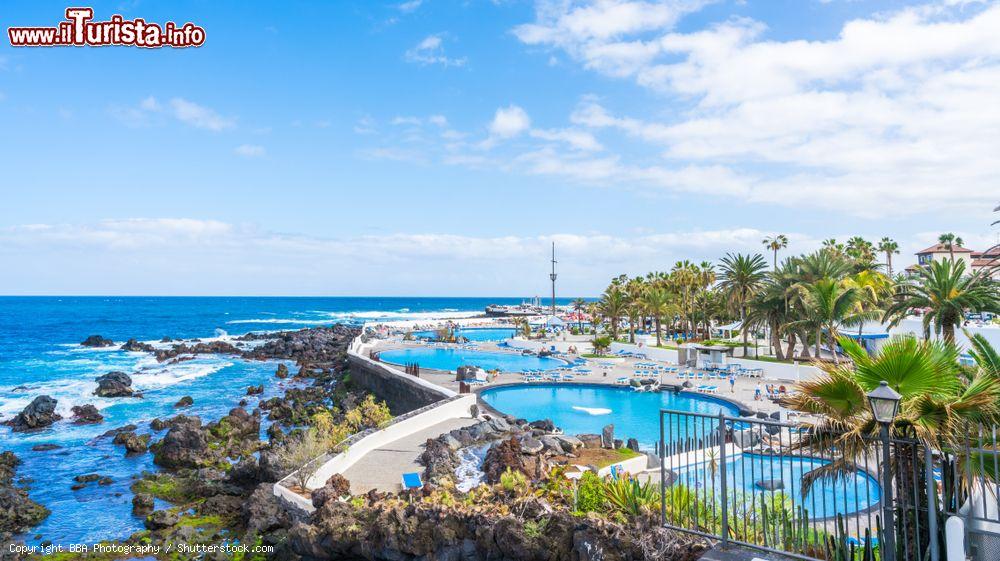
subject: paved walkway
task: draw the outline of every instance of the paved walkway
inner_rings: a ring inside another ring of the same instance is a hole
[[[478,420],[469,418],[459,418],[446,420],[411,435],[392,442],[367,454],[342,474],[351,482],[351,494],[363,494],[373,489],[383,492],[398,492],[401,488],[401,474],[412,472],[423,473],[424,467],[417,462],[426,441],[453,430],[475,424]]]

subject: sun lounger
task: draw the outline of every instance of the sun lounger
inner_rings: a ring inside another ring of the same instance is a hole
[[[416,472],[411,472],[402,474],[401,482],[403,490],[418,489],[422,487],[423,485],[420,475]]]

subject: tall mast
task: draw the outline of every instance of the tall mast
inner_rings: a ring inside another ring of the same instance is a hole
[[[555,266],[557,262],[555,258],[555,245],[553,241],[552,246],[552,257],[551,261],[552,267],[552,271],[550,277],[552,283],[551,302],[551,312],[552,316],[555,316],[555,308],[556,304],[555,295],[555,287],[557,276],[555,269]]]

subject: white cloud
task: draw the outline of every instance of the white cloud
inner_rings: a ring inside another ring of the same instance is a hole
[[[364,116],[358,120],[353,128],[354,132],[363,135],[369,135],[377,132],[374,120],[368,116]]]
[[[170,100],[170,107],[175,118],[185,123],[195,127],[215,131],[220,131],[232,127],[234,124],[233,120],[223,117],[213,110],[182,98],[174,98]]]
[[[140,101],[138,105],[129,107],[117,106],[112,106],[109,110],[112,115],[128,126],[144,126],[151,123],[154,116],[159,115],[167,115],[187,125],[217,132],[235,126],[235,120],[223,116],[209,108],[179,97],[171,98],[165,107],[155,96],[148,96]]]
[[[234,154],[247,158],[257,158],[262,157],[267,153],[264,147],[259,145],[243,144],[234,149]]]
[[[401,12],[405,13],[409,13],[414,11],[418,9],[422,4],[424,0],[408,0],[408,1],[400,3],[397,7]]]
[[[533,137],[544,140],[565,142],[574,149],[586,151],[594,151],[601,150],[602,146],[590,132],[574,129],[563,129],[559,130],[553,129],[548,130],[540,129],[532,129],[529,134]]]
[[[625,115],[589,98],[571,115],[571,123],[595,133],[619,132],[662,155],[660,163],[634,163],[631,149],[616,160],[618,166],[654,180],[686,168],[722,170],[734,178],[722,192],[735,193],[747,201],[802,207],[832,208],[871,217],[935,210],[957,213],[995,203],[1000,162],[994,154],[1000,143],[1000,70],[999,4],[932,4],[848,21],[833,39],[772,39],[762,22],[738,18],[687,33],[672,31],[677,19],[705,2],[661,2],[654,7],[638,2],[600,0],[588,2],[538,2],[536,21],[513,30],[524,43],[559,49],[584,66],[610,76],[625,77],[664,96],[663,119]]]
[[[453,66],[457,67],[464,66],[468,60],[464,57],[458,58],[453,58],[446,56],[441,35],[430,35],[425,38],[414,47],[406,51],[404,57],[407,61],[423,65],[439,64],[446,67]]]
[[[102,221],[95,224],[39,224],[0,228],[0,257],[20,274],[0,277],[0,293],[97,294],[412,294],[414,285],[428,287],[440,294],[534,294],[547,287],[547,251],[554,240],[560,255],[560,292],[564,294],[594,294],[618,273],[643,274],[660,263],[664,268],[679,258],[715,260],[727,251],[760,249],[760,238],[770,233],[752,228],[656,233],[627,237],[597,233],[483,237],[421,232],[330,238],[271,232],[253,225],[187,218],[138,218]],[[785,231],[793,242],[788,251],[807,250],[819,243],[805,236]],[[79,273],[71,276],[50,274],[54,262]]]
[[[520,107],[516,105],[511,105],[507,107],[497,109],[489,128],[491,134],[497,137],[504,138],[510,138],[518,135],[524,132],[530,128],[531,121],[527,113]]]

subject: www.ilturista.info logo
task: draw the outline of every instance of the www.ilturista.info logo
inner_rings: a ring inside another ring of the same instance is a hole
[[[94,9],[87,7],[70,7],[65,10],[66,21],[60,21],[56,27],[8,27],[8,34],[12,47],[44,46],[133,46],[147,48],[171,47],[175,48],[198,47],[204,44],[206,36],[204,28],[189,22],[179,26],[172,22],[168,22],[162,25],[148,22],[141,18],[126,20],[120,15],[114,15],[108,21],[93,21]]]

